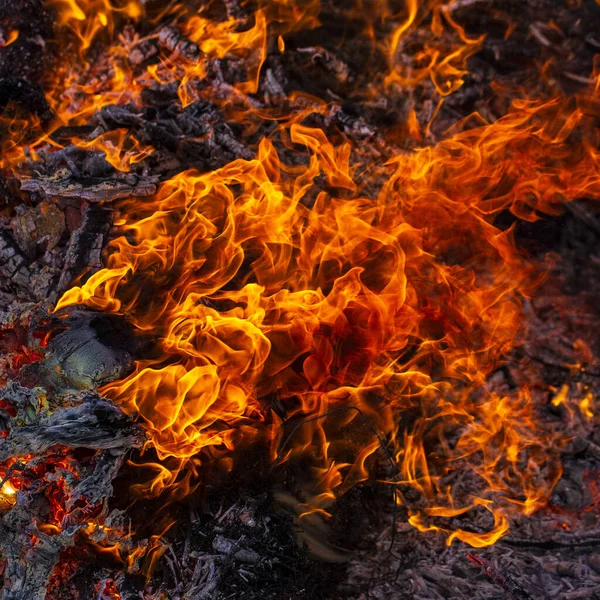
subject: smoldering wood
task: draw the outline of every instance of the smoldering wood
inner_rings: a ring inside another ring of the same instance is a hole
[[[61,393],[72,390],[85,390],[94,388],[123,377],[131,370],[137,347],[137,341],[129,324],[121,316],[71,308],[54,315],[50,326],[59,327],[59,332],[50,339],[44,359],[24,369],[25,374],[38,379],[43,386]]]
[[[4,586],[0,592],[0,599],[21,600],[25,598],[33,600],[43,600],[46,596],[46,591],[50,577],[60,558],[61,552],[75,544],[76,536],[82,531],[86,531],[88,517],[84,509],[75,509],[70,512],[59,533],[55,535],[49,535],[39,530],[36,524],[36,518],[46,501],[41,490],[31,492],[19,492],[17,504],[0,519],[0,550],[6,562]],[[97,455],[95,468],[91,475],[83,476],[79,484],[70,492],[76,496],[67,502],[68,509],[78,500],[93,506],[99,506],[102,514],[107,514],[105,522],[123,527],[121,514],[117,511],[107,512],[107,502],[113,492],[112,484],[116,470],[123,461],[124,451],[102,451]],[[92,535],[96,542],[100,542],[109,535],[100,530]],[[43,456],[30,462],[42,462]],[[32,545],[32,535],[38,540]]]
[[[46,588],[50,577],[60,557],[60,553],[74,544],[74,537],[62,534],[50,536],[38,530],[34,523],[35,512],[29,507],[16,505],[0,520],[0,549],[6,562],[4,577],[4,584],[0,592],[0,600],[44,600],[46,596]],[[36,545],[32,548],[31,539],[35,534],[37,541]]]
[[[82,182],[69,177],[59,181],[48,178],[41,178],[26,177],[20,179],[21,191],[40,193],[47,198],[77,198],[91,202],[111,202],[118,199],[141,196],[149,196],[156,193],[159,179],[157,176],[139,176],[135,174],[127,174],[120,177],[116,177],[106,180],[96,181],[92,179]]]
[[[171,52],[175,57],[179,56],[191,61],[195,62],[199,60],[203,54],[199,46],[185,37],[177,27],[165,26],[158,32],[158,40],[160,45]]]
[[[102,262],[101,258],[102,252],[108,241],[108,236],[112,219],[112,213],[105,208],[89,202],[84,206],[81,226],[72,232],[65,255],[64,263],[57,286],[55,294],[57,296],[63,293],[77,276],[85,270],[91,275],[102,267]]]
[[[112,403],[92,392],[63,396],[60,405],[52,410],[48,406],[45,389],[39,388],[27,388],[10,380],[0,394],[16,411],[15,417],[2,410],[2,418],[9,435],[0,441],[0,462],[15,457],[35,456],[34,458],[15,463],[3,479],[13,476],[15,469],[27,473],[52,458],[53,447],[84,448],[97,451],[95,459],[85,473],[81,468],[76,478],[67,472],[59,473],[68,489],[66,507],[68,513],[57,535],[49,535],[37,529],[36,522],[47,501],[40,486],[17,492],[17,503],[0,518],[0,551],[6,562],[4,586],[0,592],[1,600],[44,600],[49,579],[64,550],[73,545],[80,530],[87,527],[87,513],[84,506],[98,507],[101,514],[108,514],[107,503],[113,492],[113,481],[127,452],[142,445],[144,440],[143,431]],[[32,535],[37,539],[32,545]]]
[[[94,394],[88,394],[80,399],[81,405],[59,408],[51,414],[42,416],[29,416],[25,425],[17,425],[8,420],[9,434],[6,438],[0,439],[0,461],[4,462],[10,458],[29,454],[40,455],[53,446],[59,444],[72,448],[105,449],[127,449],[140,447],[144,439],[141,429],[133,424],[114,404]]]
[[[517,582],[512,576],[502,572],[495,566],[488,561],[475,554],[470,554],[466,556],[471,562],[479,567],[491,579],[502,587],[506,591],[507,591],[514,600],[534,600]]]
[[[45,500],[42,491],[19,492],[17,504],[0,519],[0,550],[6,562],[4,585],[0,593],[0,599],[5,600],[45,600],[49,579],[64,550],[74,545],[76,538],[80,531],[87,530],[87,512],[81,508],[72,508],[77,501],[100,508],[100,514],[108,514],[107,503],[113,492],[113,480],[118,469],[122,463],[126,448],[107,451],[100,451],[96,457],[95,466],[90,475],[83,476],[79,482],[71,491],[67,505],[70,510],[62,525],[60,532],[54,535],[49,535],[39,530],[36,524],[36,519]],[[121,517],[117,510],[106,517],[107,523],[120,521]],[[100,531],[94,534],[95,541],[100,542],[107,534]],[[31,542],[33,535],[37,540],[35,544]],[[43,456],[33,461],[41,462]]]

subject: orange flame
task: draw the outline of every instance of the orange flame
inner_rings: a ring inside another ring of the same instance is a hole
[[[451,14],[452,1],[436,0],[427,0],[421,3],[417,0],[406,0],[406,19],[397,26],[390,37],[388,55],[389,71],[384,82],[386,87],[396,85],[403,89],[412,88],[429,78],[440,96],[447,96],[461,87],[468,72],[466,68],[467,60],[477,52],[481,46],[484,36],[469,38],[462,27],[454,20]],[[414,63],[407,67],[397,62],[396,58],[400,49],[408,42],[411,32],[415,30],[419,19],[419,12],[422,16],[431,15],[430,31],[432,39],[414,53]],[[451,34],[458,40],[450,43],[446,40]]]
[[[535,219],[535,211],[556,212],[564,198],[600,194],[597,157],[591,146],[566,143],[570,134],[587,121],[580,107],[567,114],[560,102],[518,103],[513,113],[493,124],[457,135],[439,145],[393,159],[370,175],[383,183],[377,193],[361,194],[348,144],[333,146],[321,131],[294,122],[289,128],[289,141],[308,153],[306,166],[282,165],[272,142],[262,140],[256,160],[236,161],[213,173],[186,172],[165,183],[152,204],[124,203],[124,235],[113,242],[108,267],[63,295],[56,308],[78,303],[108,311],[127,311],[138,329],[156,332],[162,349],[161,361],[139,363],[133,375],[101,391],[144,420],[160,458],[186,459],[204,451],[236,448],[251,426],[258,429],[267,417],[267,399],[275,393],[291,415],[322,414],[338,406],[359,406],[383,434],[396,438],[403,480],[434,502],[448,501],[441,477],[449,461],[467,460],[486,483],[484,497],[462,508],[431,508],[411,518],[418,528],[446,530],[423,520],[432,516],[449,516],[479,505],[494,513],[493,531],[480,536],[455,531],[448,539],[460,538],[476,546],[492,543],[508,528],[505,513],[509,505],[529,513],[543,504],[560,473],[548,466],[546,446],[536,429],[528,396],[476,401],[469,396],[512,345],[520,325],[519,295],[531,291],[536,280],[512,244],[511,232],[501,232],[490,223],[493,215],[506,207],[525,219]],[[345,478],[358,482],[369,475],[364,460],[378,449],[376,439],[357,446],[342,438],[332,438],[326,423],[313,423],[298,435],[286,457],[308,451],[321,465],[323,491],[308,511],[324,511]],[[435,461],[427,447],[425,422],[441,422],[433,429],[442,440],[445,428],[464,422],[464,431],[454,451]],[[427,420],[401,439],[402,417],[418,406]],[[331,191],[321,190],[314,181],[322,173]],[[352,462],[338,460],[343,448],[355,454]],[[282,439],[280,428],[267,428],[274,440]],[[173,484],[176,471],[153,490]],[[546,480],[531,479],[537,469],[546,473]]]
[[[16,41],[19,37],[20,32],[17,30],[13,29],[9,31],[8,35],[5,40],[3,37],[0,37],[0,48],[6,47],[10,45]]]
[[[452,136],[433,147],[395,155],[377,163],[362,149],[305,125],[305,118],[327,110],[326,102],[297,93],[289,98],[297,113],[282,116],[252,108],[235,115],[244,126],[249,116],[282,121],[272,138],[260,141],[254,160],[237,160],[212,173],[184,172],[165,182],[152,200],[120,203],[122,235],[111,242],[106,267],[64,294],[55,308],[78,304],[105,311],[126,313],[135,327],[157,339],[159,359],[139,361],[131,375],[100,390],[144,422],[159,461],[143,465],[155,474],[145,493],[188,494],[200,463],[230,454],[255,439],[267,440],[277,457],[288,425],[274,421],[270,408],[275,399],[292,422],[319,415],[292,434],[281,460],[311,456],[314,491],[302,514],[325,514],[336,495],[369,477],[381,440],[361,426],[363,416],[392,446],[400,474],[389,481],[402,503],[405,485],[423,497],[425,509],[411,509],[410,522],[419,529],[441,531],[476,546],[491,544],[507,531],[510,510],[530,513],[544,504],[560,473],[553,458],[553,438],[537,428],[528,390],[508,397],[475,393],[514,345],[521,326],[521,298],[531,293],[541,277],[515,248],[511,230],[501,231],[493,220],[504,209],[527,221],[559,212],[564,202],[580,197],[600,197],[600,161],[591,126],[598,114],[596,90],[578,100],[517,101],[506,116],[491,124],[475,114],[469,122],[478,126]],[[135,70],[128,53],[139,41],[122,34],[103,54],[110,75],[94,71],[86,61],[89,49],[104,36],[114,40],[116,19],[137,20],[143,15],[143,1],[54,0],[62,25],[78,39],[78,57],[50,87],[49,98],[61,121],[79,125],[105,105],[139,101],[141,90],[155,83],[177,83],[182,107],[203,95],[199,85],[212,59],[241,58],[247,72],[216,101],[223,107],[256,92],[271,40],[285,53],[285,35],[318,24],[319,2],[312,0],[262,2],[250,19],[217,21],[175,9],[173,35],[181,34],[200,51],[192,57],[162,48],[156,63]],[[399,22],[383,43],[389,64],[383,90],[430,82],[442,99],[462,86],[468,59],[480,48],[483,37],[471,39],[452,16],[451,2],[407,0],[403,14],[394,16],[383,1],[374,18]],[[102,150],[113,167],[125,171],[153,151],[118,130],[91,140],[75,139],[78,147]],[[467,464],[480,476],[481,487],[458,498],[450,497],[447,475],[456,464]],[[470,534],[446,522],[471,510],[488,510],[492,522],[488,533]],[[13,120],[2,166],[14,166],[24,158],[23,121]],[[414,140],[423,136],[413,109],[405,127]],[[426,16],[432,16],[425,41],[410,38]],[[275,148],[279,143],[302,158],[286,165]],[[399,63],[400,50],[410,47],[411,64]],[[591,400],[583,399],[579,410],[592,415]]]

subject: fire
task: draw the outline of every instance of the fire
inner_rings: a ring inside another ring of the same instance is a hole
[[[243,103],[242,126],[252,119],[278,120],[272,136],[258,142],[254,159],[238,159],[213,172],[185,171],[164,182],[153,199],[120,203],[119,236],[111,242],[105,268],[63,294],[55,309],[75,304],[125,314],[140,332],[152,332],[161,356],[138,362],[132,374],[100,391],[143,422],[159,461],[144,465],[157,474],[144,491],[187,494],[200,465],[235,453],[257,439],[270,445],[274,462],[310,456],[315,491],[302,514],[325,514],[336,496],[369,476],[382,444],[389,444],[399,473],[387,482],[404,505],[407,487],[421,498],[420,508],[411,508],[410,523],[422,531],[436,530],[477,547],[495,543],[507,530],[511,510],[529,514],[544,505],[560,473],[555,454],[560,442],[536,426],[535,411],[527,388],[511,396],[481,395],[481,387],[518,341],[522,303],[544,276],[515,248],[512,229],[501,230],[494,218],[504,210],[531,222],[544,214],[559,214],[563,203],[579,197],[600,197],[600,161],[592,125],[598,112],[596,89],[577,99],[518,100],[504,117],[490,124],[477,114],[439,144],[375,160],[365,149],[310,125],[310,117],[327,112],[325,103],[294,94],[281,114],[251,105],[250,95],[257,91],[271,40],[285,54],[287,34],[318,25],[319,3],[313,0],[264,2],[246,22],[231,16],[218,22],[170,4],[166,11],[177,23],[157,36],[164,47],[153,65],[132,65],[131,52],[144,41],[124,32],[115,41],[116,21],[134,22],[144,16],[144,1],[53,0],[61,27],[77,39],[77,58],[49,85],[48,96],[60,123],[81,124],[104,106],[139,102],[144,87],[176,82],[182,107],[204,97],[200,83],[218,58],[243,58],[246,70],[221,98],[209,98],[235,117]],[[480,47],[484,38],[470,38],[452,15],[451,2],[408,0],[400,23],[383,42],[389,69],[380,89],[411,88],[429,80],[442,99],[463,84],[467,61]],[[104,151],[108,163],[125,172],[154,151],[119,129],[92,138],[72,140],[77,147]],[[459,463],[479,474],[480,487],[451,498],[446,476]],[[414,65],[398,65],[397,56],[425,15],[430,15],[430,39],[413,49]],[[451,520],[471,510],[488,511],[491,530],[477,535],[452,526]],[[110,77],[92,71],[84,78],[89,50],[104,36],[113,40],[102,56]],[[23,160],[19,119],[13,120],[5,167]],[[305,423],[293,432],[270,411],[275,401],[291,423]],[[422,138],[414,110],[406,125],[414,141]],[[585,397],[579,406],[584,415],[593,415],[592,399]],[[60,146],[43,133],[30,151],[45,142]],[[387,2],[371,20],[388,18]],[[294,152],[298,160],[285,161],[283,149]],[[564,403],[567,393],[560,392],[553,403]],[[66,516],[57,512],[54,527]]]
[[[396,56],[400,48],[409,42],[411,31],[414,27],[420,8],[418,0],[410,0],[406,3],[408,13],[405,21],[395,29],[391,37],[389,54],[390,70],[385,80],[385,86],[395,85],[405,89],[413,87],[429,79],[439,95],[443,97],[453,93],[461,87],[468,72],[466,67],[468,59],[478,51],[483,43],[484,37],[470,38],[452,16],[452,2],[430,1],[426,3],[426,10],[422,11],[425,15],[431,14],[431,24],[430,28],[432,40],[420,49],[416,48],[414,54],[414,65],[407,66],[397,63]],[[447,42],[448,37],[454,37],[457,41]]]
[[[79,41],[78,48],[82,60],[86,53],[100,34],[108,34],[110,40],[114,34],[115,18],[120,14],[134,20],[138,20],[144,13],[144,2],[140,0],[127,0],[123,2],[107,0],[50,0],[50,5],[54,7],[58,16],[58,23],[74,32]]]
[[[511,115],[482,129],[459,134],[436,147],[395,158],[373,172],[373,178],[382,182],[377,193],[361,193],[349,143],[334,147],[320,131],[295,123],[286,131],[291,143],[306,149],[307,165],[292,167],[281,162],[272,142],[262,140],[256,160],[238,160],[212,173],[186,172],[165,183],[152,204],[124,203],[123,235],[114,241],[107,267],[65,294],[56,308],[78,303],[102,310],[126,311],[139,329],[157,333],[163,351],[160,361],[139,363],[133,375],[101,391],[144,421],[160,458],[182,459],[235,449],[247,435],[254,440],[268,420],[268,398],[276,394],[291,416],[323,414],[344,406],[358,406],[384,435],[395,438],[405,484],[415,487],[432,502],[447,495],[440,478],[453,460],[467,460],[487,484],[484,492],[497,498],[477,501],[494,514],[494,530],[485,538],[461,537],[475,544],[493,543],[507,528],[504,512],[511,505],[529,513],[544,503],[559,473],[548,466],[547,440],[538,434],[526,391],[522,398],[489,398],[484,404],[469,397],[513,344],[519,328],[520,297],[534,288],[535,278],[514,247],[510,233],[495,229],[490,216],[507,207],[523,218],[533,218],[533,210],[556,211],[562,198],[598,192],[596,155],[585,145],[574,151],[564,140],[585,118],[580,110],[565,116],[558,101],[544,104],[521,103]],[[332,469],[339,474],[325,482],[325,495],[368,476],[359,447],[328,432],[327,422],[307,424],[285,458],[304,451],[313,454],[320,470]],[[462,424],[463,433],[454,451],[443,451],[444,459],[435,461],[426,447],[426,438]],[[410,431],[402,418],[417,407],[423,416]],[[354,453],[355,461],[335,466],[340,453]],[[282,429],[275,424],[266,428],[275,442],[281,439]],[[324,175],[332,191],[319,190],[314,179]],[[573,166],[567,173],[557,160],[568,158]],[[175,469],[161,486],[174,484],[178,474]],[[422,516],[415,515],[412,522],[424,528]],[[379,444],[366,440],[372,454]],[[543,470],[546,484],[534,475]],[[145,292],[151,281],[154,295]]]
[[[16,498],[17,490],[13,486],[10,481],[6,481],[0,488],[0,503],[10,506],[14,505],[16,502]]]
[[[98,150],[104,153],[105,160],[116,169],[120,171],[127,172],[130,170],[131,166],[143,160],[154,152],[154,148],[140,144],[136,139],[131,136],[127,130],[121,129],[117,129],[104,133],[89,141],[83,140],[79,138],[74,138],[71,144],[79,148],[87,150]]]
[[[106,580],[101,582],[97,585],[95,590],[96,596],[99,600],[121,600],[122,597],[114,581],[112,580]]]
[[[19,30],[13,29],[8,32],[8,34],[5,39],[4,36],[0,34],[0,48],[8,46],[13,43],[18,39],[19,35]]]

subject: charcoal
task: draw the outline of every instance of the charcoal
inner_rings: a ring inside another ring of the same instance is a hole
[[[90,178],[83,182],[71,177],[66,177],[59,181],[51,178],[44,178],[22,177],[20,181],[22,191],[34,192],[39,193],[48,198],[77,198],[91,202],[111,202],[118,199],[139,196],[147,196],[152,195],[157,191],[158,177],[154,176],[141,176],[131,173],[109,179],[103,179],[99,181]]]
[[[89,394],[81,398],[81,404],[59,409],[46,416],[33,415],[28,420],[29,425],[19,426],[11,426],[9,435],[0,440],[0,461],[4,462],[10,458],[32,454],[39,456],[57,444],[71,448],[84,448],[98,450],[115,450],[139,447],[143,441],[141,430],[133,425],[128,418],[112,403],[96,395]]]
[[[96,128],[96,126],[89,124],[77,125],[60,127],[53,131],[50,136],[52,140],[61,144],[64,142],[68,143],[72,137],[78,137],[83,138],[91,134]]]
[[[129,63],[135,66],[139,66],[151,61],[157,57],[159,53],[159,47],[151,41],[146,40],[136,45],[129,55]]]
[[[106,160],[104,152],[98,151],[88,151],[69,144],[64,148],[57,151],[44,152],[40,152],[39,156],[43,162],[43,166],[36,162],[36,171],[57,174],[61,172],[62,167],[66,167],[72,176],[78,179],[95,178],[107,178],[114,174],[115,170]]]
[[[111,215],[110,211],[96,205],[86,203],[83,212],[81,226],[72,232],[67,250],[65,255],[64,264],[56,290],[57,294],[64,292],[75,278],[86,269],[89,275],[101,268],[101,253],[107,242],[110,227]]]
[[[0,169],[0,204],[9,203],[13,198],[13,193],[11,189],[8,181],[4,173]]]
[[[0,0],[0,30],[3,40],[7,40],[11,31],[19,31],[19,36],[13,43],[0,48],[0,78],[7,76],[12,76],[17,73],[31,82],[40,80],[52,54],[51,45],[46,43],[52,37],[54,16],[52,11],[43,0]]]
[[[140,125],[142,122],[140,115],[136,114],[132,106],[124,105],[109,105],[104,107],[93,116],[90,122],[91,125],[101,125],[105,131],[123,127],[132,127]]]
[[[340,127],[349,138],[358,141],[363,141],[367,139],[375,137],[377,133],[375,129],[371,126],[359,115],[353,115],[348,113],[343,107],[332,105],[328,120],[332,123]]]
[[[0,227],[0,290],[21,300],[35,300],[40,301],[46,298],[56,279],[56,274],[53,269],[36,261],[31,263],[20,249],[8,230]],[[1,308],[5,308],[5,303]]]
[[[321,66],[332,74],[340,83],[344,84],[348,81],[350,74],[350,70],[347,64],[346,64],[334,54],[322,47],[318,46],[316,47],[297,48],[297,52],[306,53],[311,57],[313,64]]]
[[[249,17],[247,9],[243,6],[243,2],[239,0],[223,0],[228,18],[237,20],[242,22]]]
[[[175,153],[179,147],[179,139],[181,134],[174,120],[169,121],[163,120],[158,122],[148,122],[144,124],[143,134],[139,139],[144,143],[151,144],[159,149],[164,148]]]
[[[229,126],[225,123],[219,123],[215,125],[213,132],[214,140],[217,146],[230,153],[234,157],[240,157],[249,160],[253,157],[253,152],[246,146],[237,140]]]
[[[143,89],[141,93],[141,99],[144,105],[151,107],[162,108],[168,107],[177,100],[178,96],[177,97],[178,83],[171,83],[173,84],[155,85]]]
[[[210,130],[210,125],[218,119],[217,108],[214,104],[202,100],[198,100],[185,107],[181,113],[177,115],[175,119],[178,127],[182,133],[187,136],[202,136],[207,134]]]
[[[284,88],[284,84],[281,83],[281,78],[276,76],[273,69],[266,69],[265,76],[265,88],[269,98],[273,98],[280,99],[286,97],[286,93]]]
[[[0,291],[18,298],[25,301],[39,301],[48,300],[55,302],[71,281],[85,270],[90,275],[101,267],[101,253],[108,239],[111,214],[109,210],[85,203],[80,226],[71,234],[66,253],[60,247],[66,228],[65,214],[53,201],[44,201],[36,206],[20,209],[12,221],[12,231],[5,228],[0,231]],[[9,305],[11,296],[7,296],[1,307]]]
[[[27,269],[27,260],[12,237],[8,230],[2,229],[0,232],[0,276],[7,281],[12,281],[16,286],[23,287],[27,287],[29,276]]]
[[[192,61],[198,61],[202,54],[202,52],[197,45],[183,36],[179,30],[175,27],[164,26],[159,32],[159,44],[171,52],[176,56],[180,56]]]
[[[56,247],[65,231],[65,221],[64,214],[56,204],[47,200],[35,206],[25,208],[21,210],[17,209],[17,215],[12,221],[13,236],[22,252],[30,259],[34,259],[39,255]]]
[[[26,114],[30,114],[38,116],[43,123],[48,123],[54,118],[54,114],[47,102],[45,95],[42,89],[38,84],[16,76],[5,75],[0,77],[0,112],[4,109],[11,103],[16,105]]]
[[[78,313],[72,312],[60,323],[67,328],[50,339],[45,357],[42,361],[31,366],[29,371],[38,376],[45,386],[60,390],[83,390],[97,387],[124,376],[131,369],[133,357],[136,350],[136,342],[129,325],[118,316],[87,311]]]

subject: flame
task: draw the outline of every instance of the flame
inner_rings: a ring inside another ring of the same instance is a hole
[[[115,17],[120,14],[135,21],[140,19],[144,13],[144,0],[127,0],[123,2],[107,0],[50,0],[48,4],[54,8],[58,17],[58,24],[67,28],[75,34],[79,42],[78,47],[80,58],[84,58],[86,53],[100,34],[105,32],[111,39],[114,35]]]
[[[592,407],[595,403],[595,399],[594,395],[589,391],[581,400],[578,405],[580,410],[587,418],[592,419],[595,415],[594,410],[593,412]]]
[[[71,143],[76,147],[87,150],[94,150],[103,152],[106,161],[119,171],[128,172],[132,165],[140,162],[149,156],[154,152],[154,148],[141,144],[125,129],[116,129],[102,134],[90,140],[84,140],[76,137],[71,139]]]
[[[577,384],[574,390],[571,391],[568,384],[563,384],[558,391],[551,387],[551,390],[556,391],[554,396],[551,401],[551,404],[556,407],[563,406],[568,415],[570,422],[576,418],[577,412],[586,419],[592,419],[595,415],[596,396],[587,387]]]
[[[484,36],[470,38],[451,15],[453,1],[428,0],[421,2],[417,0],[406,0],[406,18],[394,29],[389,40],[388,60],[389,70],[384,80],[385,87],[396,86],[401,89],[411,89],[429,79],[439,95],[443,97],[452,93],[461,87],[468,72],[466,66],[467,60],[480,49]],[[421,47],[410,48],[410,36],[424,16],[430,16],[431,20],[430,29],[431,39]],[[414,64],[408,66],[397,61],[397,56],[400,49],[411,52]],[[449,42],[449,37],[454,37],[457,41]]]
[[[567,115],[558,100],[544,103],[519,102],[512,113],[492,124],[454,136],[435,147],[392,158],[386,165],[372,168],[371,176],[382,183],[377,193],[362,192],[349,144],[333,145],[321,131],[296,123],[282,129],[296,148],[305,148],[305,166],[282,164],[271,140],[262,140],[255,160],[238,160],[212,173],[185,172],[166,182],[151,203],[123,203],[123,235],[113,241],[107,267],[64,294],[56,308],[78,303],[106,311],[126,311],[138,329],[155,332],[162,350],[161,360],[141,362],[127,379],[104,386],[102,392],[144,421],[160,459],[178,459],[178,466],[151,486],[154,493],[173,485],[186,459],[199,454],[207,461],[259,436],[270,436],[276,447],[283,435],[280,426],[268,424],[268,397],[277,396],[291,418],[325,413],[346,406],[358,406],[383,434],[396,440],[403,481],[437,506],[413,515],[411,522],[420,528],[447,531],[426,521],[449,502],[443,475],[455,461],[467,461],[485,483],[483,498],[453,511],[482,506],[493,514],[493,530],[479,536],[456,531],[448,537],[482,545],[495,542],[507,529],[506,511],[517,508],[528,514],[543,506],[560,473],[547,449],[548,437],[538,433],[528,391],[517,397],[490,397],[483,403],[470,396],[513,345],[520,326],[520,297],[534,289],[537,279],[515,248],[509,231],[503,232],[492,225],[493,215],[507,207],[523,219],[535,219],[535,211],[556,212],[564,198],[600,193],[597,158],[591,146],[566,144],[568,136],[587,121],[579,107]],[[283,460],[305,453],[314,457],[318,492],[305,512],[326,512],[335,492],[368,477],[367,458],[377,452],[379,441],[367,438],[355,443],[336,432],[342,426],[326,419],[303,426]],[[462,426],[463,432],[454,449],[431,450],[432,435],[443,441],[445,432]],[[401,422],[417,405],[424,416],[411,431]],[[320,190],[314,181],[323,175],[331,191]],[[343,420],[346,426],[357,418],[349,413]],[[353,461],[339,461],[341,455],[354,455]]]
[[[5,481],[0,488],[0,503],[10,506],[14,505],[16,502],[16,498],[17,490],[13,486],[10,481]]]
[[[15,29],[13,29],[9,31],[8,35],[5,40],[2,35],[0,38],[0,48],[6,47],[10,45],[16,41],[19,37],[20,32]]]
[[[111,242],[105,268],[63,294],[55,309],[78,303],[102,311],[125,313],[138,331],[154,335],[158,358],[139,361],[131,375],[100,390],[145,424],[157,460],[143,464],[153,479],[137,490],[153,496],[166,490],[177,499],[194,489],[201,465],[221,459],[230,464],[236,452],[258,439],[271,445],[273,460],[310,459],[312,491],[300,513],[325,515],[337,495],[369,477],[382,446],[389,443],[399,474],[387,481],[402,504],[408,504],[406,488],[421,497],[421,508],[410,508],[410,523],[422,531],[439,531],[477,547],[495,543],[507,530],[511,510],[529,514],[543,506],[560,474],[556,455],[560,441],[538,427],[528,389],[506,396],[477,393],[517,342],[522,323],[521,304],[544,276],[516,250],[511,229],[501,231],[494,218],[507,209],[520,219],[534,221],[543,214],[559,214],[564,203],[578,197],[600,197],[600,165],[593,125],[598,113],[597,88],[578,98],[516,101],[506,115],[492,124],[475,114],[439,144],[376,160],[364,149],[306,124],[330,108],[323,100],[292,93],[282,114],[252,105],[272,40],[284,54],[287,35],[318,25],[320,6],[317,0],[259,2],[254,15],[217,21],[171,4],[162,11],[173,20],[153,64],[132,65],[131,52],[144,41],[124,31],[116,37],[117,23],[141,20],[146,8],[142,0],[52,0],[64,33],[76,39],[76,52],[48,85],[48,97],[59,124],[83,124],[99,109],[112,104],[139,103],[142,90],[156,84],[176,83],[182,107],[207,94],[200,83],[222,58],[242,59],[245,73],[209,98],[250,131],[252,119],[278,120],[271,137],[260,140],[253,160],[236,160],[213,172],[186,171],[163,183],[154,199],[120,202],[120,236]],[[431,84],[440,98],[424,132],[412,108],[405,128],[415,142],[425,138],[444,98],[459,89],[467,72],[467,61],[481,46],[484,37],[470,38],[452,15],[452,2],[407,0],[403,13],[394,14],[384,1],[365,20],[365,30],[388,59],[388,72],[368,89],[376,95]],[[116,169],[126,171],[153,152],[122,129],[90,139],[72,139],[79,148],[101,150]],[[44,142],[59,147],[44,131],[33,144],[21,132],[33,123],[16,117],[9,122],[1,167],[14,168]],[[479,487],[452,498],[447,476],[460,465],[470,467],[479,477]],[[450,521],[472,509],[490,512],[490,531],[476,534],[454,527]],[[63,523],[61,488],[54,486],[54,528]],[[386,39],[376,39],[375,21],[397,23]],[[96,69],[89,57],[103,39],[107,42]],[[410,37],[429,17],[426,41]],[[579,404],[582,414],[592,416],[591,398]],[[272,414],[275,405],[288,417],[283,424]],[[295,153],[297,160],[286,162],[278,148]],[[566,403],[568,389],[553,400]]]

